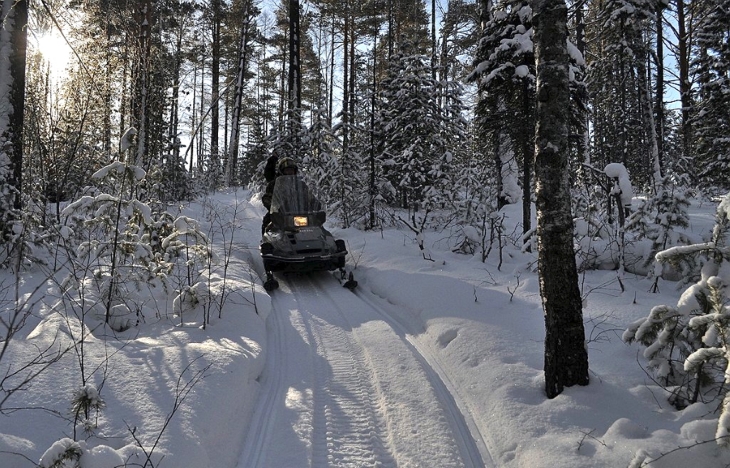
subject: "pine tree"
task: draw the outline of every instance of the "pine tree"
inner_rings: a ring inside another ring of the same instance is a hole
[[[539,282],[545,317],[546,332],[545,347],[545,386],[548,399],[558,396],[566,386],[589,384],[588,361],[582,317],[582,307],[573,247],[573,225],[567,169],[568,155],[569,102],[570,98],[567,20],[567,8],[564,0],[538,0],[533,3],[534,13],[538,105],[537,113],[536,154],[535,160]]]
[[[730,22],[730,0],[721,0],[715,4],[703,17],[697,29],[697,53],[692,65],[693,71],[699,78],[697,93],[698,100],[693,118],[694,138],[696,147],[695,151],[699,178],[706,184],[726,191],[730,185],[730,31],[727,26]]]
[[[483,28],[475,70],[469,78],[478,81],[481,98],[476,111],[484,139],[493,142],[494,156],[501,173],[516,161],[521,169],[523,212],[523,233],[531,229],[531,184],[534,153],[535,113],[535,61],[532,40],[532,11],[527,2],[522,0],[505,0],[495,3],[494,9]],[[500,208],[514,197],[500,191]],[[498,185],[502,185],[502,180],[498,178]]]
[[[396,55],[390,65],[389,75],[382,83],[382,88],[379,105],[378,134],[384,136],[379,160],[386,177],[397,191],[400,206],[415,210],[422,207],[431,210],[442,206],[454,198],[446,193],[453,173],[454,156],[462,151],[466,134],[465,122],[462,117],[463,107],[459,89],[451,82],[442,83],[433,80],[427,57],[420,55],[410,55],[404,52]],[[439,107],[439,96],[444,96],[447,104],[443,109]]]
[[[650,125],[651,107],[648,103],[646,61],[648,46],[645,33],[654,22],[655,2],[651,0],[602,0],[589,3],[589,16],[586,22],[593,27],[587,28],[588,90],[592,97],[593,119],[592,124],[593,164],[601,168],[610,163],[621,163],[627,168],[634,182],[639,186],[649,183],[654,172],[652,141],[654,129]]]
[[[417,209],[426,197],[426,187],[430,184],[428,174],[437,152],[431,150],[438,132],[438,109],[433,99],[436,84],[431,78],[427,57],[420,55],[411,55],[405,51],[395,55],[389,66],[389,75],[381,84],[382,88],[379,107],[381,114],[378,122],[382,127],[381,135],[385,138],[381,159],[381,163],[390,182],[398,190],[399,204],[403,207]]]

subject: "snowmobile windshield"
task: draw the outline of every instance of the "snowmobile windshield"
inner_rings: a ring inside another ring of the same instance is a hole
[[[286,215],[315,213],[322,210],[321,204],[310,192],[305,182],[296,175],[280,175],[276,180],[272,196],[271,213],[279,213]]]

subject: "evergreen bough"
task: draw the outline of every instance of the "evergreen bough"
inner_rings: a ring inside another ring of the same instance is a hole
[[[704,256],[705,261],[700,280],[685,291],[675,307],[664,305],[654,307],[648,316],[633,323],[623,334],[623,340],[629,343],[637,341],[646,347],[644,354],[656,376],[672,393],[670,400],[676,407],[683,408],[700,400],[706,402],[721,400],[716,438],[719,444],[730,445],[730,394],[727,389],[730,384],[730,247],[727,242],[730,231],[730,193],[718,206],[711,242],[671,248],[656,255],[659,262],[686,256],[696,257]]]

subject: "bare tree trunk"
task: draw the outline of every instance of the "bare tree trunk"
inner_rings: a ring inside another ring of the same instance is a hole
[[[689,76],[689,39],[686,25],[685,4],[685,0],[677,0],[678,45],[679,85],[681,108],[682,141],[683,143],[683,157],[690,157],[691,137],[692,130],[690,121],[691,99],[691,88]]]
[[[537,76],[537,119],[535,171],[536,186],[539,282],[546,323],[545,358],[546,394],[550,399],[560,394],[566,386],[589,384],[588,363],[582,314],[582,307],[573,247],[573,226],[568,171],[569,94],[567,36],[567,8],[564,0],[532,0]]]
[[[345,9],[343,35],[343,73],[344,77],[343,82],[343,91],[342,136],[342,156],[341,167],[345,167],[344,161],[349,157],[350,106],[351,90],[349,86],[350,82],[350,30],[350,0],[346,0],[345,5]],[[349,226],[349,210],[342,209],[344,226]],[[344,184],[340,184],[340,198],[344,200]]]
[[[244,11],[243,26],[242,24],[239,48],[239,59],[237,77],[234,94],[234,103],[232,111],[230,138],[228,146],[228,163],[226,166],[226,180],[232,180],[233,174],[233,169],[230,162],[237,157],[239,151],[240,125],[244,76],[246,68],[248,42],[250,30],[250,1],[246,1]]]
[[[6,15],[3,10],[3,18],[7,21],[12,21],[12,30],[10,35],[11,43],[11,49],[9,58],[12,81],[10,88],[10,103],[12,110],[8,120],[8,139],[11,143],[9,150],[9,155],[12,169],[11,176],[12,185],[15,189],[13,207],[19,213],[22,207],[21,193],[22,187],[23,137],[23,129],[25,109],[26,60],[27,40],[28,6],[27,0],[17,0],[9,1],[5,0],[3,6],[10,4],[11,11]]]
[[[288,124],[289,135],[296,155],[299,155],[300,149],[301,117],[301,86],[300,47],[301,42],[300,35],[300,5],[298,0],[289,0],[289,36],[288,85],[287,89],[289,120]]]
[[[369,177],[369,229],[375,229],[376,225],[376,199],[378,192],[376,184],[375,129],[376,98],[377,88],[377,34],[373,35],[373,45],[372,54],[373,58],[372,67],[372,81],[370,123],[370,141],[369,168],[370,172]]]
[[[523,183],[522,187],[523,193],[522,211],[523,225],[523,235],[527,234],[532,228],[531,220],[532,216],[531,204],[532,200],[531,196],[532,192],[531,188],[532,172],[534,160],[534,144],[530,135],[534,132],[534,128],[532,119],[531,104],[532,96],[529,91],[529,85],[527,80],[523,80],[522,94],[523,100],[523,119],[522,117],[523,131],[521,137],[521,148],[523,163]],[[531,249],[528,240],[525,250],[529,252]]]
[[[431,0],[431,38],[432,42],[431,61],[431,66],[432,78],[435,82],[436,79],[437,59],[436,60],[437,54],[436,25],[436,0]]]
[[[122,95],[120,101],[120,117],[119,136],[124,135],[127,130],[126,126],[127,116],[129,109],[128,104],[131,92],[131,72],[127,60],[123,61],[122,79],[123,81],[121,85],[122,91]],[[121,137],[117,144],[117,150],[120,154],[120,160],[122,157],[126,161],[130,157],[127,151],[124,155],[122,155],[121,144]],[[125,39],[124,50],[125,57],[129,53],[128,41]],[[124,38],[128,40],[128,35]]]
[[[193,64],[193,85],[192,87],[193,91],[190,134],[191,155],[190,162],[190,172],[194,171],[193,170],[194,155],[198,155],[197,160],[197,165],[198,169],[202,169],[201,163],[202,161],[199,155],[199,151],[195,151],[196,141],[196,135],[195,130],[197,127],[197,113],[196,109],[197,103],[197,65]]]
[[[332,50],[330,56],[329,73],[329,77],[328,81],[329,85],[327,118],[328,129],[332,127],[333,111],[334,91],[335,61],[335,53],[334,48],[336,33],[335,22],[333,13],[331,35]]]
[[[655,105],[656,125],[657,159],[656,163],[659,170],[665,166],[663,140],[664,142],[664,122],[665,118],[664,107],[664,44],[663,28],[664,14],[664,5],[659,1],[657,5],[656,22],[656,76],[656,101]]]
[[[206,66],[205,54],[201,58],[201,64],[200,97],[198,127],[196,130],[196,134],[198,141],[198,155],[199,161],[203,161],[208,160],[208,171],[215,170],[214,168],[217,161],[214,160],[209,153],[207,155],[205,150],[204,129],[206,111],[205,98],[205,87],[206,83],[205,74],[205,64]]]
[[[9,67],[10,82],[9,89],[0,90],[0,112],[7,114],[7,127],[0,128],[0,136],[6,142],[0,150],[0,180],[3,184],[3,198],[0,202],[0,244],[3,248],[4,254],[0,261],[7,261],[7,256],[14,248],[14,226],[20,219],[22,208],[22,197],[23,131],[25,108],[26,56],[27,40],[28,6],[27,0],[3,0],[2,11],[3,26],[0,30],[0,46],[5,46],[9,52],[8,56],[0,58],[0,65]]]
[[[145,0],[138,21],[140,29],[140,35],[138,39],[138,57],[139,61],[136,85],[135,96],[134,118],[136,119],[137,137],[137,149],[135,159],[135,164],[140,167],[147,169],[151,162],[147,156],[148,138],[148,94],[150,68],[151,38],[151,29],[153,14],[153,9],[152,0]]]
[[[220,46],[221,24],[221,4],[220,0],[212,0],[211,5],[213,15],[212,28],[212,47],[211,56],[212,60],[211,71],[211,96],[210,115],[211,113],[210,146],[211,160],[218,162],[220,157],[219,152],[219,120],[220,64]],[[231,167],[226,166],[226,184],[230,186],[234,183],[237,161],[237,154],[230,156],[234,159],[227,162]]]
[[[581,118],[578,127],[580,132],[578,144],[578,161],[587,165],[591,165],[590,142],[590,134],[589,130],[590,126],[590,117],[588,112],[581,110]],[[576,37],[576,46],[584,58],[586,51],[585,34],[584,5],[580,4],[575,7]],[[583,174],[584,181],[588,180],[587,174]],[[583,165],[579,171],[583,171]]]
[[[637,80],[639,92],[639,102],[641,106],[643,116],[644,133],[648,140],[650,153],[648,154],[650,161],[646,161],[646,166],[647,171],[651,168],[652,174],[650,178],[653,182],[654,189],[660,183],[661,177],[661,169],[659,163],[659,150],[654,112],[651,100],[650,91],[650,73],[647,73],[644,60],[637,60]],[[657,95],[657,101],[660,101]]]
[[[109,155],[112,151],[112,112],[113,106],[112,85],[113,81],[112,76],[113,73],[112,68],[112,32],[111,23],[107,15],[105,27],[106,31],[105,64],[105,71],[104,102],[106,106],[104,110],[104,120],[103,124],[104,132],[104,149]]]
[[[181,26],[177,32],[177,36],[174,54],[174,69],[172,75],[172,97],[170,109],[169,134],[170,143],[172,146],[172,151],[169,163],[170,169],[173,170],[180,163],[179,159],[180,155],[180,146],[178,137],[179,123],[179,100],[180,74],[182,63],[182,39],[184,32]]]

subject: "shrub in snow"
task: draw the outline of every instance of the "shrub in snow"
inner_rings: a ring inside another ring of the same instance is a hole
[[[486,260],[493,248],[495,241],[499,243],[499,254],[502,255],[503,229],[504,213],[500,211],[502,203],[516,203],[521,193],[519,187],[514,191],[506,184],[517,183],[515,178],[504,178],[501,193],[494,177],[495,165],[493,160],[485,161],[477,157],[472,157],[458,172],[455,183],[455,187],[458,195],[454,197],[454,221],[452,227],[453,235],[450,239],[452,251],[459,253],[470,254],[480,253],[482,263]]]
[[[656,375],[671,391],[671,401],[675,406],[682,408],[701,399],[705,401],[722,400],[716,437],[719,443],[730,444],[730,397],[728,391],[730,379],[730,248],[727,243],[730,230],[730,193],[718,206],[711,242],[683,247],[677,247],[661,252],[656,256],[660,260],[675,256],[705,256],[706,260],[701,272],[701,279],[685,291],[675,307],[664,305],[654,307],[648,316],[632,324],[623,334],[623,339],[628,342],[637,341],[646,347],[644,354]]]
[[[79,461],[84,453],[80,443],[68,438],[64,438],[54,443],[42,456],[38,464],[39,468],[75,468],[79,466]]]
[[[617,268],[619,263],[619,243],[616,234],[617,230],[607,209],[606,188],[598,186],[589,186],[586,190],[573,192],[574,228],[574,234],[576,250],[576,265],[580,271],[595,269],[613,270]]]
[[[679,257],[670,270],[657,261],[654,268],[649,268],[655,262],[656,254],[676,245],[687,245],[692,242],[687,235],[680,230],[689,227],[689,219],[688,210],[690,203],[685,191],[679,188],[670,176],[665,176],[657,185],[657,190],[654,196],[644,201],[629,217],[626,224],[626,230],[635,234],[637,241],[646,240],[650,242],[641,254],[642,267],[648,268],[648,272],[656,278],[663,277],[669,280],[682,280],[682,284],[687,284],[698,279],[697,263],[694,256]]]
[[[193,309],[200,303],[207,303],[210,298],[210,293],[206,282],[201,279],[204,270],[213,259],[213,255],[207,236],[201,231],[197,222],[190,218],[181,215],[173,222],[174,230],[160,242],[164,255],[164,259],[174,265],[173,273],[170,277],[175,283],[174,289],[178,292],[173,301],[173,310],[177,315]]]
[[[193,310],[201,303],[205,304],[209,302],[211,295],[210,291],[206,282],[200,281],[189,286],[185,286],[181,289],[179,294],[173,299],[173,310],[175,314],[181,315],[185,312]]]
[[[104,402],[95,386],[91,384],[86,384],[75,391],[72,400],[72,411],[75,422],[82,422],[85,432],[91,433],[97,425],[91,420],[92,412],[97,415],[104,406]]]
[[[57,441],[43,454],[37,466],[41,468],[83,468],[87,467],[102,468],[118,468],[130,466],[154,466],[147,457],[147,464],[131,461],[144,460],[138,448],[133,446],[127,446],[117,450],[105,445],[90,447],[83,441],[74,441],[68,437]]]
[[[117,330],[123,330],[138,323],[143,317],[144,304],[135,303],[137,292],[151,287],[163,292],[169,291],[169,276],[182,257],[186,257],[181,268],[191,269],[189,252],[201,249],[207,251],[207,239],[188,218],[174,219],[160,203],[146,203],[136,198],[135,191],[145,178],[145,172],[137,167],[116,161],[93,174],[101,187],[112,192],[96,191],[69,204],[61,213],[66,226],[66,240],[71,242],[75,239],[78,245],[72,255],[74,263],[71,272],[64,282],[65,291],[77,290],[85,303],[103,317],[105,322]],[[189,248],[188,241],[194,239],[195,246]]]

